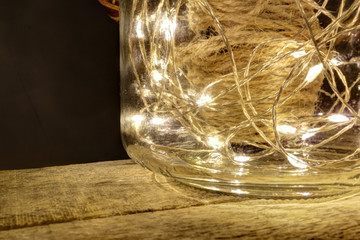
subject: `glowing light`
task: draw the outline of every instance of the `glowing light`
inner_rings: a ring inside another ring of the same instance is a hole
[[[296,128],[289,125],[280,125],[277,127],[277,131],[278,131],[284,134],[292,134],[296,133],[297,129]]]
[[[298,58],[302,57],[306,55],[306,51],[302,50],[300,51],[298,51],[291,54],[294,58]]]
[[[235,161],[240,162],[245,162],[251,159],[249,156],[241,155],[237,155],[239,156],[235,156],[234,159]]]
[[[214,179],[209,179],[206,181],[211,182],[220,182],[218,180]]]
[[[310,69],[305,79],[306,82],[311,82],[315,80],[319,75],[322,71],[323,69],[323,65],[321,64],[317,64],[319,65],[316,65],[310,68]]]
[[[162,22],[160,27],[160,31],[163,32],[164,32],[165,38],[168,41],[170,41],[175,32],[176,26],[176,21],[173,22],[167,18],[165,18]]]
[[[142,95],[145,97],[152,97],[153,96],[152,92],[148,89],[142,89]]]
[[[151,123],[155,125],[160,125],[164,123],[165,121],[166,120],[158,117],[155,117],[151,119]]]
[[[157,82],[161,81],[163,78],[163,76],[156,70],[155,69],[152,73],[153,80]]]
[[[311,132],[303,134],[301,138],[303,139],[301,140],[305,140],[315,135],[317,133]]]
[[[144,120],[144,116],[140,115],[133,115],[131,119],[133,123],[136,128],[140,127],[142,123]]]
[[[309,192],[300,192],[299,195],[305,196],[309,196],[313,194]]]
[[[162,69],[165,69],[166,67],[165,61],[162,59],[158,60],[160,59],[158,59],[156,54],[154,54],[154,63],[159,66],[160,65]]]
[[[209,189],[215,191],[219,191],[221,190],[217,187],[211,186],[210,187],[206,187]]]
[[[349,118],[343,115],[339,114],[334,114],[336,115],[332,115],[327,118],[328,120],[332,122],[339,123],[349,121]]]
[[[221,148],[223,144],[222,143],[216,136],[211,136],[213,137],[208,137],[207,141],[209,145],[215,149],[217,149]]]
[[[333,59],[330,61],[333,65],[338,66],[342,64],[342,62],[340,62],[340,61],[336,59]]]
[[[135,26],[137,37],[140,38],[144,38],[144,35],[142,29],[142,22],[139,18],[136,23],[136,28]]]
[[[303,161],[295,156],[291,154],[288,154],[288,160],[291,165],[295,167],[300,168],[302,169],[307,168],[307,164]]]
[[[192,89],[188,89],[188,96],[192,96],[192,97],[196,96],[196,92]]]
[[[203,95],[197,100],[197,104],[200,106],[202,106],[211,102],[212,100],[213,99],[209,96],[207,95]]]
[[[314,129],[309,129],[306,131],[308,132],[302,135],[302,140],[305,140],[315,135],[316,135],[317,131],[319,131],[320,128],[312,128]]]

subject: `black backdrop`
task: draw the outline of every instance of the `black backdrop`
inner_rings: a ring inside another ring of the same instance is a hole
[[[1,0],[0,5],[0,169],[26,168],[128,158],[121,145],[119,130],[119,75],[118,24],[109,18],[100,4],[95,0],[23,0],[19,1]]]
[[[119,47],[118,24],[109,18],[104,10],[96,0],[0,0],[0,169],[26,168],[96,161],[128,158],[122,147],[119,132]],[[328,8],[335,12],[339,5],[339,0],[332,0]],[[328,19],[320,17],[322,23],[326,25]],[[354,0],[348,0],[348,6]]]

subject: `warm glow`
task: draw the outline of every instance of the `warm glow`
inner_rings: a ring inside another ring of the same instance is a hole
[[[342,64],[342,62],[340,62],[340,61],[336,59],[333,59],[330,61],[333,65],[338,66]]]
[[[142,91],[142,95],[145,97],[152,97],[153,96],[152,92],[148,89],[143,89]]]
[[[144,35],[142,29],[142,22],[139,18],[136,23],[136,33],[138,38],[144,38]]]
[[[211,102],[212,100],[213,99],[209,96],[207,95],[202,95],[197,101],[197,103],[200,107],[201,106],[205,105]]]
[[[249,194],[249,192],[248,191],[244,191],[239,189],[234,189],[236,190],[231,190],[232,193],[239,194]]]
[[[306,51],[302,50],[300,51],[298,51],[291,54],[294,58],[298,58],[302,57],[306,55]]]
[[[161,81],[163,78],[163,76],[156,70],[155,69],[152,73],[153,80],[157,82]]]
[[[251,159],[250,158],[249,156],[241,155],[237,155],[239,156],[235,156],[234,159],[235,161],[240,162],[245,162]]]
[[[332,122],[339,123],[349,121],[349,118],[343,115],[339,114],[334,114],[336,115],[332,115],[328,117],[328,120]]]
[[[291,154],[288,154],[288,159],[289,163],[295,167],[305,169],[303,168],[307,168],[307,165],[301,160],[295,156]]]
[[[322,71],[323,69],[323,65],[321,64],[317,64],[319,65],[316,65],[310,68],[310,69],[305,79],[306,82],[311,82],[315,80],[319,75]]]
[[[319,130],[319,128],[314,128],[312,129],[308,129],[305,134],[302,135],[302,140],[305,140],[315,135],[316,135],[316,134]]]
[[[208,137],[207,141],[210,146],[216,149],[220,148],[222,147],[222,143],[217,137],[213,136],[214,137]]]
[[[303,134],[301,138],[303,139],[301,140],[305,140],[315,135],[317,133],[311,132]]]
[[[176,27],[176,23],[175,20],[173,23],[170,19],[166,18],[162,21],[160,28],[160,31],[163,32],[164,32],[165,38],[168,41],[170,41],[172,38],[175,32]]]
[[[209,189],[215,191],[219,191],[221,190],[217,187],[211,186],[210,187],[206,187]]]
[[[131,119],[135,127],[138,128],[140,125],[141,127],[141,125],[144,120],[144,116],[140,115],[133,115]]]
[[[296,130],[296,128],[289,125],[280,125],[277,127],[277,131],[278,131],[284,134],[292,134],[296,133],[297,128]]]
[[[154,58],[154,63],[158,66],[160,65],[162,69],[165,69],[166,67],[165,61],[162,59],[159,60],[156,54],[154,54],[153,60]]]
[[[164,119],[157,117],[155,117],[151,119],[151,123],[155,125],[160,125],[164,123],[166,121]]]

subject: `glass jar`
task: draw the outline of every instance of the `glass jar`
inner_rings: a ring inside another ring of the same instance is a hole
[[[120,5],[121,125],[123,142],[129,156],[144,167],[192,186],[249,196],[274,197],[313,197],[334,195],[356,190],[360,183],[360,130],[359,126],[360,94],[360,40],[359,11],[360,1],[270,0],[231,0],[227,1],[209,0],[122,0]]]

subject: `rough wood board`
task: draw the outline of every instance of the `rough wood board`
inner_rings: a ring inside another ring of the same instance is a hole
[[[360,218],[358,208],[358,197],[352,200],[346,199],[337,201],[317,203],[260,204],[251,206],[238,203],[226,203],[153,212],[142,213],[72,222],[5,231],[0,239],[18,239],[19,235],[23,239],[112,239],[341,239],[360,239]],[[348,200],[351,204],[345,204]]]
[[[194,189],[153,174],[130,161],[105,162],[26,170],[0,171],[0,239],[153,239],[230,239],[237,238],[254,239],[258,238],[281,239],[308,239],[312,238],[325,239],[333,238],[360,239],[360,194],[339,197],[303,200],[274,200],[248,199]]]
[[[116,161],[74,165],[37,169],[6,171],[0,171],[0,230],[10,229],[84,219],[105,217],[150,211],[155,211],[208,204],[213,202],[236,201],[245,200],[236,197],[200,191],[190,188],[184,191],[180,184],[171,184],[163,177],[154,178],[154,174],[129,160]]]

